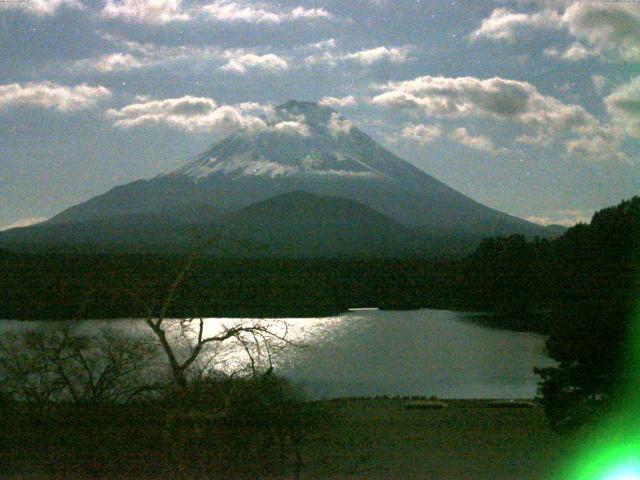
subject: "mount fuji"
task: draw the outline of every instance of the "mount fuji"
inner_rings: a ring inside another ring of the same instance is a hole
[[[442,245],[463,239],[470,245],[485,237],[512,234],[549,237],[554,231],[487,207],[458,192],[390,152],[332,109],[309,102],[290,101],[273,109],[260,125],[227,136],[181,167],[148,180],[140,180],[120,186],[64,211],[42,224],[0,233],[0,244],[110,243],[160,243],[179,244],[196,234],[201,237],[215,232],[244,240],[267,239],[275,245],[296,244],[295,254],[305,254],[304,245],[320,245],[317,240],[328,235],[335,237],[331,249],[310,249],[309,254],[342,254],[341,245],[350,245],[346,253],[359,253],[347,239],[359,238],[364,253],[371,252],[371,242],[376,243],[375,251],[415,251],[430,243]],[[384,231],[384,249],[378,240]],[[290,220],[304,216],[304,222]],[[326,219],[333,216],[334,220],[330,226]]]

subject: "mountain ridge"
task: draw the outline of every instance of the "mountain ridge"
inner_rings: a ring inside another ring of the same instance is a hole
[[[47,221],[47,225],[80,223],[108,217],[159,216],[169,219],[176,224],[184,223],[207,224],[254,204],[290,192],[301,191],[320,196],[339,197],[357,202],[413,231],[418,230],[430,238],[467,238],[476,243],[484,237],[515,234],[544,237],[554,235],[548,229],[483,205],[457,191],[389,151],[332,109],[309,102],[291,101],[276,107],[260,128],[242,130],[227,136],[179,168],[147,180],[139,180],[117,187],[63,211]]]

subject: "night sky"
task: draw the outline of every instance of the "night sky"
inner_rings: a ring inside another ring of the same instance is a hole
[[[593,211],[640,192],[640,3],[607,1],[516,0],[512,1],[343,0],[266,2],[214,0],[105,0],[2,0],[0,7],[0,229],[45,218],[115,186],[173,169],[228,133],[251,126],[263,113],[290,99],[317,101],[330,105],[387,148],[465,194],[492,207],[540,223],[572,224],[589,219]]]

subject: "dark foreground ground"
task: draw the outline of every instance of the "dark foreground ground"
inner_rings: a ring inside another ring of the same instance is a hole
[[[566,447],[567,439],[551,432],[541,407],[524,409],[506,408],[487,408],[488,401],[461,400],[448,402],[448,407],[441,410],[407,410],[404,402],[389,400],[362,400],[335,403],[339,420],[332,427],[318,431],[308,439],[306,452],[308,478],[415,479],[444,480],[470,479],[479,480],[521,480],[550,478],[554,465],[568,453]]]
[[[527,408],[488,408],[488,401],[474,400],[447,401],[449,407],[439,410],[406,410],[407,399],[347,399],[315,403],[317,418],[302,440],[302,479],[341,479],[518,480],[551,479],[554,466],[570,455],[570,439],[557,435],[550,430],[541,407]],[[0,479],[125,479],[294,478],[293,458],[288,453],[284,467],[273,460],[278,454],[275,437],[268,434],[234,428],[216,430],[215,440],[203,434],[202,430],[186,424],[189,440],[180,439],[178,434],[167,436],[165,424],[159,411],[147,410],[118,419],[111,415],[106,426],[97,429],[85,414],[70,415],[46,427],[45,438],[29,438],[28,432],[22,432],[3,448],[0,454]]]

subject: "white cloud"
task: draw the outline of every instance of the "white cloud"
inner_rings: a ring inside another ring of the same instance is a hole
[[[11,224],[3,226],[0,226],[0,231],[4,231],[15,228],[21,228],[31,226],[45,221],[48,219],[45,217],[27,217],[29,218],[24,218],[17,221]]]
[[[605,103],[607,110],[612,117],[612,123],[625,132],[633,138],[640,139],[640,75],[627,83],[617,88],[609,95],[605,99]]]
[[[336,40],[333,38],[329,38],[329,39],[318,41],[320,42],[311,43],[306,45],[306,48],[322,50],[336,48],[337,44]]]
[[[118,19],[127,22],[154,25],[162,25],[176,21],[187,21],[192,18],[190,14],[183,9],[182,0],[106,0],[104,7],[100,13],[103,18],[112,19]]]
[[[302,121],[282,121],[274,124],[269,127],[273,130],[282,133],[292,135],[296,135],[309,136],[310,134],[309,126]]]
[[[332,67],[336,66],[340,59],[339,55],[337,55],[329,51],[325,51],[320,53],[307,56],[304,60],[304,62],[307,66],[324,65]]]
[[[576,41],[572,43],[562,55],[561,59],[562,58],[569,61],[578,61],[598,56],[598,53],[594,50],[584,46],[582,43]]]
[[[96,58],[85,59],[72,63],[69,68],[72,72],[84,73],[91,71],[107,72],[167,66],[179,63],[188,63],[190,68],[201,65],[214,64],[223,70],[245,75],[249,70],[278,71],[288,69],[289,65],[287,60],[277,55],[268,53],[264,54],[243,49],[232,49],[224,50],[216,46],[206,45],[192,45],[166,46],[132,41],[116,35],[99,32],[100,36],[117,48],[124,51],[106,55]]]
[[[18,0],[14,1],[8,1],[0,2],[0,11],[11,9],[22,10],[26,12],[41,16],[53,15],[61,8],[83,9],[84,7],[82,3],[78,0],[31,0],[21,1]]]
[[[111,95],[110,90],[102,86],[90,86],[86,84],[82,84],[71,87],[61,85],[51,82],[42,82],[38,83],[30,82],[25,84],[16,83],[0,85],[0,108],[21,105],[26,105],[44,108],[53,108],[63,112],[74,111],[92,107],[100,100]]]
[[[100,37],[122,51],[106,54],[98,57],[82,59],[71,63],[68,68],[70,72],[83,74],[94,71],[104,73],[124,71],[166,65],[185,60],[195,63],[204,61],[219,60],[224,60],[224,52],[217,47],[184,45],[171,47],[139,42],[128,40],[120,36],[102,32],[98,32]]]
[[[218,0],[198,8],[209,20],[232,23],[237,22],[260,24],[277,24],[285,21],[302,20],[330,19],[334,15],[322,8],[313,8],[309,9],[299,6],[287,11],[283,10],[274,10],[268,5],[261,3],[226,1],[228,0]]]
[[[485,136],[480,135],[478,136],[474,136],[469,133],[466,128],[460,127],[449,133],[448,138],[455,142],[476,150],[491,152],[495,152],[495,148],[491,139]]]
[[[375,86],[381,93],[369,100],[375,105],[418,113],[433,117],[466,118],[488,118],[519,125],[529,131],[521,138],[527,140],[551,138],[558,143],[564,145],[569,153],[578,152],[576,148],[568,148],[567,139],[581,139],[585,137],[600,137],[613,143],[598,154],[594,148],[588,149],[592,158],[601,160],[610,158],[611,149],[619,148],[620,139],[614,136],[609,129],[581,106],[572,104],[566,104],[555,98],[541,94],[534,86],[527,82],[499,78],[483,79],[472,77],[438,77],[424,76],[411,80]]]
[[[342,108],[356,106],[357,102],[354,96],[348,96],[339,98],[335,97],[327,96],[319,100],[318,105],[325,106],[333,108]]]
[[[251,132],[270,131],[288,135],[310,136],[311,132],[304,115],[294,115],[287,111],[276,110],[270,105],[250,102],[228,105],[221,105],[211,98],[203,97],[186,96],[182,97],[158,100],[140,96],[137,102],[118,109],[109,109],[105,115],[114,121],[115,126],[126,129],[152,125],[163,125],[189,132],[212,132],[225,135],[241,130]]]
[[[402,139],[423,144],[431,143],[441,137],[442,133],[442,128],[438,125],[414,124],[416,125],[406,125],[398,134],[393,137],[392,141],[397,141]]]
[[[289,15],[292,19],[310,19],[327,18],[331,18],[334,16],[326,10],[322,8],[314,8],[308,9],[301,6],[298,6],[291,11]]]
[[[384,92],[371,99],[374,104],[404,109],[419,110],[431,115],[447,117],[488,117],[505,120],[515,119],[523,123],[541,125],[551,121],[555,123],[583,123],[588,115],[582,107],[565,105],[551,97],[544,96],[532,85],[527,82],[499,78],[481,79],[474,77],[441,77],[423,76],[412,80],[397,82],[390,82],[376,88]]]
[[[382,62],[386,62],[398,64],[406,62],[411,49],[409,46],[399,47],[392,47],[380,46],[378,47],[354,52],[342,53],[326,50],[319,53],[307,56],[304,61],[307,66],[324,65],[334,67],[340,62],[345,62],[354,63],[363,66],[368,66]]]
[[[540,131],[529,134],[522,134],[517,137],[515,141],[518,143],[527,145],[548,146],[553,145],[554,139],[550,134]]]
[[[353,127],[353,124],[349,120],[342,117],[338,114],[334,112],[331,116],[327,125],[330,132],[335,136],[345,135],[349,133]]]
[[[562,26],[561,17],[555,10],[546,9],[532,14],[526,13],[515,13],[505,8],[499,8],[494,10],[490,16],[482,21],[481,25],[477,30],[472,33],[470,38],[474,40],[487,39],[492,40],[513,41],[520,30],[528,28],[537,28],[558,29]]]
[[[607,84],[607,79],[605,76],[596,74],[591,76],[592,83],[597,93],[601,94],[604,90]]]
[[[537,215],[528,216],[525,220],[545,226],[552,225],[560,225],[570,227],[578,223],[589,223],[591,218],[592,214],[583,210],[569,209],[565,209],[554,212]]]
[[[562,59],[569,61],[579,61],[591,58],[598,57],[600,54],[595,50],[587,47],[577,41],[573,42],[563,53],[554,47],[550,47],[544,50],[544,55],[549,57]]]
[[[106,55],[100,58],[95,67],[99,71],[103,72],[124,71],[134,68],[138,68],[143,64],[130,54],[122,53],[114,53],[112,54]]]
[[[279,71],[288,69],[289,66],[286,60],[274,54],[259,55],[252,53],[245,53],[229,60],[225,65],[221,67],[223,70],[241,74],[246,73],[248,69],[256,69],[266,71]]]
[[[538,224],[543,226],[547,226],[555,223],[549,218],[551,217],[543,216],[529,216],[525,218],[527,221]]]
[[[280,15],[272,11],[249,4],[243,4],[236,2],[229,2],[224,0],[220,0],[204,6],[200,9],[205,13],[209,19],[222,22],[270,23],[278,23],[283,20]]]
[[[619,60],[635,62],[640,61],[640,4],[633,2],[594,2],[576,1],[567,8],[562,18],[571,34],[577,38],[584,41],[603,57],[614,57]]]
[[[341,57],[343,60],[356,62],[362,65],[371,65],[375,63],[386,61],[392,63],[402,63],[406,61],[409,51],[409,47],[400,47],[402,48],[380,46],[376,48],[364,50],[346,54]]]
[[[148,62],[145,62],[128,53],[115,52],[115,53],[107,54],[94,59],[85,59],[74,62],[70,69],[77,71],[97,71],[103,73],[126,71],[143,67],[148,66]]]
[[[160,47],[150,43],[142,43],[127,39],[127,38],[121,35],[107,32],[101,30],[97,30],[96,33],[101,39],[113,45],[119,49],[128,51],[137,55],[147,56],[157,51]]]
[[[575,0],[573,1],[557,1],[537,2],[549,7],[539,11],[530,13],[516,13],[504,8],[495,9],[489,17],[483,20],[480,27],[470,35],[473,40],[485,39],[495,41],[513,41],[518,31],[524,29],[565,29],[577,40],[562,53],[556,46],[544,51],[547,56],[572,61],[595,57],[605,60],[615,60],[629,62],[640,62],[640,3],[632,1],[593,1]]]
[[[581,158],[603,159],[629,163],[628,157],[619,150],[620,140],[620,132],[616,129],[609,127],[593,132],[589,135],[581,136],[571,139],[566,140],[564,144],[567,151]]]
[[[123,128],[131,128],[146,125],[165,125],[190,132],[215,132],[226,134],[242,129],[248,130],[266,128],[266,115],[271,108],[254,103],[244,103],[232,105],[220,105],[212,99],[204,97],[184,96],[184,97],[159,100],[149,100],[128,105],[120,109],[109,109],[106,113],[107,117],[113,119],[116,126]]]

